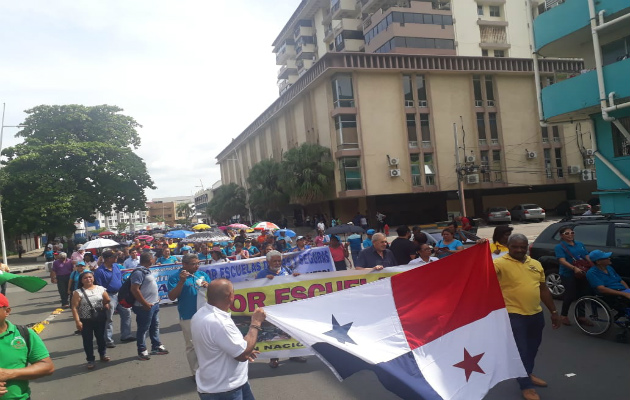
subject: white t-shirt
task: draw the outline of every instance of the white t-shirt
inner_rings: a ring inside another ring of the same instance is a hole
[[[239,362],[235,358],[242,354],[247,347],[247,343],[231,318],[230,314],[206,303],[203,307],[198,310],[191,321],[192,340],[199,365],[196,375],[197,390],[201,393],[221,393],[235,389],[247,383],[248,377],[248,362]]]
[[[324,231],[325,229],[325,224],[323,222],[319,222],[317,225],[318,230],[320,230]]]
[[[407,265],[422,265],[435,261],[439,260],[439,258],[435,257],[430,257],[428,262],[424,261],[422,258],[418,257],[417,258],[410,261]]]

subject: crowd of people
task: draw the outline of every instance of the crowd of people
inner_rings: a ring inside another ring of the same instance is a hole
[[[54,259],[50,277],[57,286],[62,307],[71,309],[76,328],[75,334],[81,335],[88,371],[97,367],[92,341],[95,337],[100,363],[111,361],[106,349],[114,347],[113,317],[116,311],[120,320],[120,342],[135,341],[139,360],[148,361],[151,357],[170,353],[160,340],[158,285],[149,268],[155,265],[182,264],[167,280],[168,298],[177,302],[180,326],[185,344],[185,355],[202,399],[218,398],[214,395],[237,391],[245,398],[253,398],[247,379],[247,362],[256,358],[255,342],[266,315],[261,308],[253,314],[249,331],[243,337],[229,316],[229,308],[235,298],[232,283],[223,279],[211,280],[208,274],[199,270],[200,265],[265,256],[268,266],[257,275],[257,279],[272,279],[278,276],[298,274],[282,265],[282,254],[317,247],[328,246],[336,271],[351,268],[368,272],[395,266],[421,266],[464,250],[466,220],[458,219],[441,231],[442,238],[433,247],[419,227],[400,226],[396,230],[397,237],[390,242],[385,234],[369,228],[365,235],[353,234],[343,239],[337,235],[326,235],[322,229],[317,229],[315,237],[305,236],[290,237],[286,232],[262,231],[256,238],[242,230],[224,243],[189,243],[185,240],[159,239],[149,242],[136,239],[116,250],[78,248],[69,256],[57,246],[47,247],[45,255]],[[570,225],[559,230],[563,241],[555,248],[566,293],[559,315],[545,281],[545,273],[540,263],[528,256],[528,239],[508,225],[495,227],[490,243],[495,268],[507,308],[515,341],[528,376],[517,379],[525,399],[539,399],[534,387],[548,385],[545,381],[533,375],[534,361],[541,342],[544,323],[541,302],[549,309],[553,328],[571,324],[568,318],[569,305],[581,295],[591,291],[630,300],[630,289],[609,264],[611,254],[596,250],[588,253],[581,242],[575,240]],[[0,295],[0,396],[7,393],[28,393],[27,380],[51,373],[54,369],[44,345],[36,334],[31,334],[31,349],[24,368],[16,368],[17,383],[7,383],[2,371],[6,368],[4,335],[20,335],[18,329],[7,320],[10,310],[8,299]],[[122,304],[123,270],[132,270],[129,280],[134,302],[128,307]],[[208,305],[197,310],[197,294],[202,288],[207,290]],[[588,323],[582,310],[577,312],[581,323]],[[132,333],[132,312],[136,318],[136,333]],[[278,359],[272,359],[269,365],[273,368],[279,367]],[[307,361],[300,356],[292,361]],[[586,273],[583,265],[592,266]]]

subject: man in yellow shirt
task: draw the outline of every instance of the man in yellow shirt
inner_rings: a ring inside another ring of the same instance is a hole
[[[544,325],[544,318],[541,305],[541,300],[551,313],[551,321],[553,329],[560,328],[560,318],[556,310],[551,293],[545,284],[545,274],[541,264],[527,255],[528,247],[528,240],[523,234],[512,234],[507,241],[508,253],[494,260],[494,264],[509,316],[514,337],[522,361],[529,376],[517,379],[523,395],[526,400],[536,400],[540,398],[535,390],[534,386],[546,387],[548,383],[532,374],[536,355],[542,339],[542,333]]]

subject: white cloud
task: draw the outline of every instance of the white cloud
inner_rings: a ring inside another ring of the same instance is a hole
[[[147,193],[148,198],[189,194],[201,180],[207,188],[221,177],[214,157],[277,97],[275,57],[271,51],[271,44],[299,3],[299,0],[249,0],[222,2],[203,0],[137,0],[77,1],[20,0],[0,3],[0,41],[3,45],[0,60],[0,102],[7,102],[6,125],[19,124],[26,115],[20,111],[42,104],[116,104],[144,126],[140,130],[142,145],[138,153],[145,161],[158,189]],[[15,128],[6,128],[3,146],[16,144]]]

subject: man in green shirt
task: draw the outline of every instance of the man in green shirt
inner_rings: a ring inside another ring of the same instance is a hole
[[[34,331],[28,329],[28,343],[16,326],[7,320],[11,310],[8,299],[0,293],[0,399],[5,400],[25,400],[30,399],[30,390],[28,381],[52,374],[54,370],[54,365],[42,340]]]

